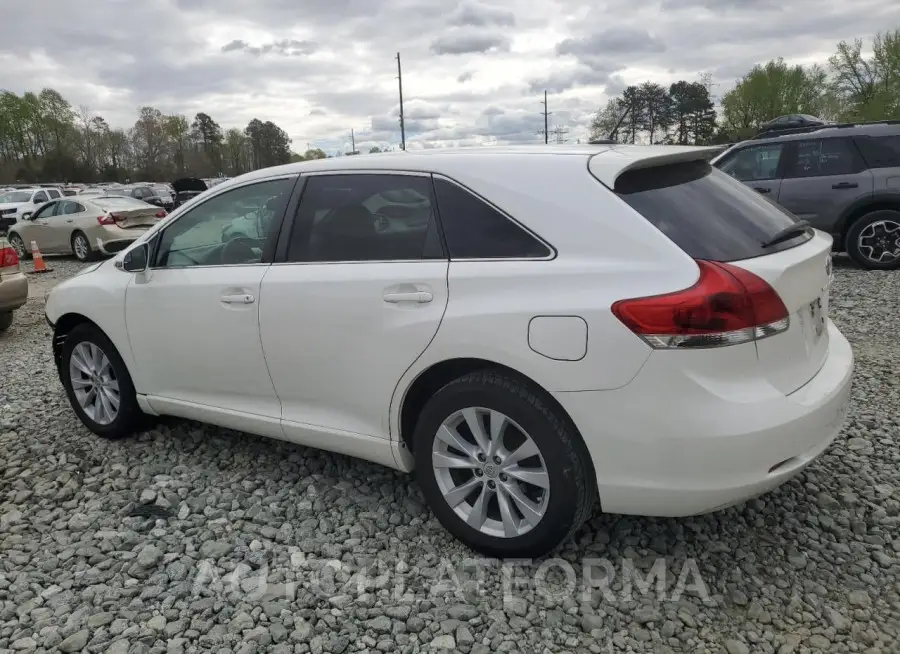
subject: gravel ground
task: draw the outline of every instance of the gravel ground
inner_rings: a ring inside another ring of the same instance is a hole
[[[121,442],[105,442],[89,435],[68,407],[52,364],[42,310],[45,289],[81,267],[69,259],[48,259],[55,272],[36,280],[30,301],[0,345],[0,651],[179,652],[430,652],[441,648],[466,652],[711,652],[900,652],[900,421],[897,364],[900,359],[900,273],[862,272],[838,260],[831,315],[856,347],[858,369],[848,425],[833,447],[809,470],[770,495],[713,515],[676,520],[596,516],[555,561],[516,565],[480,560],[450,538],[430,515],[410,478],[368,463],[287,444],[180,421],[166,421],[151,431]],[[589,579],[607,578],[608,587],[585,596],[584,560],[596,558]]]

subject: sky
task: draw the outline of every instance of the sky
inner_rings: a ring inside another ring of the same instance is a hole
[[[317,146],[332,154],[350,150],[350,130],[354,130],[357,150],[400,145],[396,53],[401,55],[408,149],[500,143],[533,143],[543,141],[543,92],[548,91],[549,129],[562,128],[569,143],[586,137],[591,115],[628,84],[651,80],[665,85],[681,78],[697,82],[704,71],[712,74],[714,96],[720,96],[753,65],[780,56],[792,63],[825,63],[840,39],[869,38],[878,31],[900,27],[900,1],[889,0],[469,0],[0,0],[0,88],[20,93],[52,86],[76,106],[86,106],[116,127],[130,127],[140,106],[151,105],[166,113],[193,115],[203,110],[225,128],[245,126],[254,117],[275,122],[290,134],[294,152]]]

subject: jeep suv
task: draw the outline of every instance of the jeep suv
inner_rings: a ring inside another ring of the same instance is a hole
[[[885,121],[876,123],[843,124],[786,129],[775,135],[770,132],[733,146],[713,160],[713,164],[817,228],[834,236],[834,251],[847,252],[862,268],[883,270],[900,268],[900,121]]]

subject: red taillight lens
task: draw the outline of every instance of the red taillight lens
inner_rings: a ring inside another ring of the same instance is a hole
[[[167,212],[164,210],[158,211],[155,215],[156,218],[163,218],[167,216]]]
[[[654,348],[660,349],[722,346],[749,342],[785,331],[789,328],[789,317],[786,307],[774,289],[761,278],[741,268],[724,263],[697,260],[701,278],[691,287],[675,293],[620,301],[613,304],[612,311],[620,321]]]
[[[115,217],[111,214],[103,216],[97,216],[97,220],[99,224],[107,226],[115,224]]]
[[[19,264],[19,259],[17,254],[13,248],[9,246],[2,246],[0,249],[0,268],[6,268],[16,266]]]

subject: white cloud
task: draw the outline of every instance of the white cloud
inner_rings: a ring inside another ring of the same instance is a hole
[[[303,0],[144,0],[140,2],[41,0],[17,5],[13,19],[0,21],[0,86],[18,93],[53,86],[75,105],[88,105],[115,126],[132,125],[139,106],[152,105],[167,113],[207,112],[224,127],[243,126],[253,117],[276,122],[293,137],[295,151],[309,144],[334,151],[349,150],[349,131],[354,129],[358,150],[399,142],[396,53],[402,55],[407,136],[411,147],[540,140],[542,90],[550,91],[551,126],[568,126],[570,140],[584,135],[592,113],[624,85],[649,79],[665,83],[711,71],[719,94],[752,65],[779,56],[804,63],[822,59],[840,39],[867,38],[877,31],[900,25],[900,8],[894,0],[817,0],[554,0],[540,4],[518,0]]]

